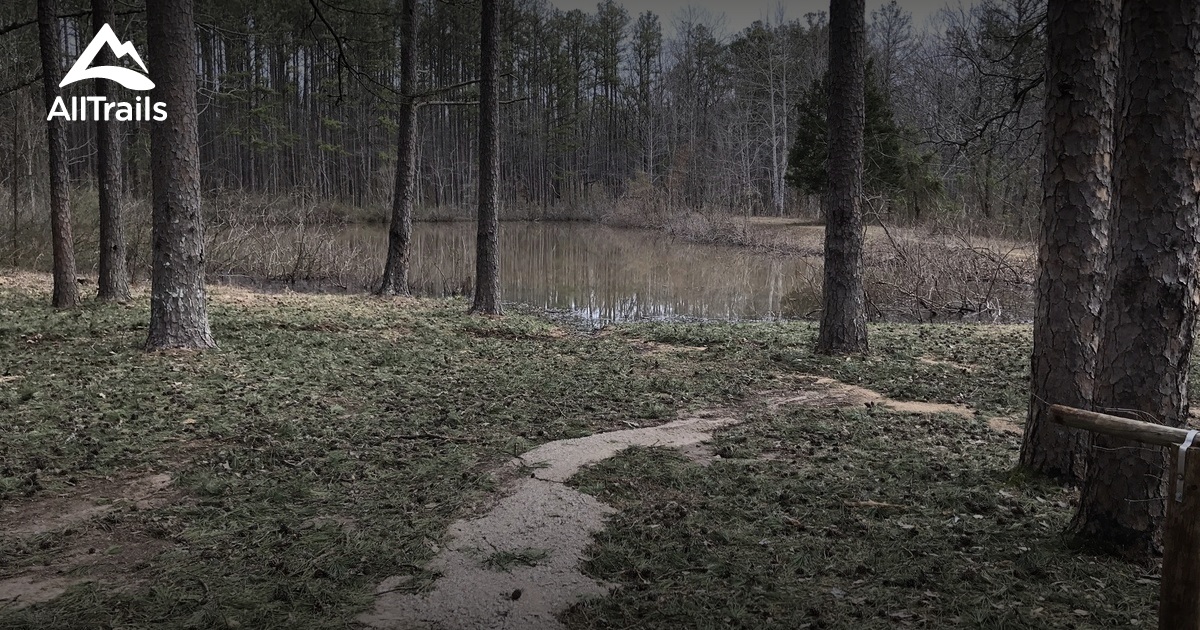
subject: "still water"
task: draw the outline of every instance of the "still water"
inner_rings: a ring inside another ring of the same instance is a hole
[[[819,306],[821,269],[802,257],[760,253],[741,248],[685,243],[653,231],[612,228],[586,223],[508,222],[501,224],[499,235],[503,300],[571,314],[593,322],[647,319],[693,319],[756,320],[806,316]],[[475,232],[474,223],[419,223],[414,225],[411,282],[416,293],[438,296],[465,292],[473,275]],[[365,249],[382,252],[387,233],[383,229],[368,239],[380,241]]]
[[[504,222],[500,228],[502,300],[571,315],[592,323],[655,319],[762,320],[816,317],[821,299],[821,260],[816,256],[786,256],[737,247],[688,243],[655,231],[613,228],[590,223]],[[913,261],[881,249],[865,267],[869,308],[874,318],[901,321],[1028,321],[1032,313],[1033,257],[1016,243],[982,244],[919,235],[906,237],[904,248]],[[386,226],[322,226],[271,225],[244,229],[219,229],[208,232],[207,269],[212,280],[298,290],[370,291],[377,289],[387,246]],[[410,286],[415,294],[429,296],[470,295],[474,268],[475,225],[468,222],[414,224]]]

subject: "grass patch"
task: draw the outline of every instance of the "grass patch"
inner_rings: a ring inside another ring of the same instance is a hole
[[[636,448],[581,473],[571,482],[620,509],[593,545],[584,573],[622,586],[608,598],[582,603],[564,615],[569,628],[815,628],[844,629],[914,627],[947,628],[1073,628],[1149,626],[1154,623],[1157,587],[1139,568],[1116,560],[1080,554],[1060,534],[1072,514],[1073,492],[1010,476],[1019,446],[1018,438],[989,431],[978,422],[953,415],[919,416],[874,409],[787,409],[763,414],[718,435],[717,449],[734,449],[739,459],[700,467],[669,451]]]
[[[585,574],[620,586],[608,597],[579,604],[562,616],[569,628],[811,628],[844,629],[914,627],[975,629],[1149,627],[1155,624],[1158,582],[1145,568],[1079,551],[1061,534],[1074,511],[1076,493],[1015,472],[1021,438],[987,429],[986,416],[1003,416],[1021,423],[1027,394],[1028,326],[872,325],[872,355],[846,358],[822,357],[811,352],[815,325],[684,325],[656,323],[631,326],[624,333],[660,342],[704,346],[730,363],[770,362],[779,374],[823,374],[901,399],[966,404],[977,410],[976,417],[904,414],[882,407],[834,409],[791,407],[749,413],[744,423],[718,432],[712,449],[725,460],[704,468],[667,449],[633,449],[579,473],[570,483],[620,510],[590,549]]]
[[[828,376],[846,383],[862,386],[900,400],[966,404],[988,415],[1010,415],[1022,413],[1026,407],[1031,330],[1024,325],[879,324],[870,326],[871,353],[865,356],[831,357],[813,353],[818,326],[809,322],[789,322],[785,324],[697,324],[651,323],[632,325],[623,329],[627,335],[664,343],[707,347],[706,358],[741,364],[770,365],[762,368],[772,375],[811,374]]]

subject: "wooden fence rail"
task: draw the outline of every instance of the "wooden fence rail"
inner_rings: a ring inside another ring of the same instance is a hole
[[[1171,448],[1170,488],[1166,498],[1167,503],[1163,537],[1164,554],[1160,585],[1159,630],[1200,630],[1200,432],[1052,404],[1048,411],[1050,420],[1067,426],[1153,445]]]

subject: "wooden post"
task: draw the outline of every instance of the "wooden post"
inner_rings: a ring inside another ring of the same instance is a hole
[[[1163,538],[1164,552],[1160,588],[1159,629],[1200,630],[1200,449],[1193,446],[1187,449],[1181,477],[1178,468],[1178,448],[1171,455],[1171,476]]]
[[[1056,405],[1049,408],[1049,420],[1068,426],[1169,448],[1170,470],[1170,490],[1166,498],[1166,518],[1163,537],[1164,554],[1160,585],[1159,630],[1200,630],[1200,438],[1192,431]],[[1186,444],[1181,468],[1181,447]]]

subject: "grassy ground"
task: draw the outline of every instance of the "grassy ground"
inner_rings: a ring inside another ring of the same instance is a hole
[[[714,449],[728,458],[703,467],[674,453],[650,449],[631,450],[577,476],[572,483],[620,509],[595,544],[584,573],[621,586],[610,598],[577,605],[566,617],[570,628],[997,628],[1154,627],[1157,582],[1146,569],[1077,549],[1062,534],[1076,500],[1073,492],[1022,477],[1013,470],[1019,449],[1019,436],[955,414],[909,415],[877,406],[851,409],[763,408],[743,424],[718,433]],[[876,356],[839,361],[812,356],[785,327],[752,331],[763,346],[736,344],[739,333],[652,325],[638,331],[651,338],[738,348],[735,353],[767,353],[783,371],[826,374],[869,386],[899,398],[967,403],[985,415],[1009,416],[1021,406],[1029,339],[1026,327],[879,326],[871,330]]]
[[[498,321],[464,316],[465,304],[457,301],[399,301],[327,296],[263,296],[217,291],[211,316],[220,349],[202,354],[142,354],[148,305],[143,297],[130,307],[90,305],[72,312],[50,310],[44,285],[25,288],[0,281],[0,507],[18,513],[90,483],[114,482],[158,471],[172,471],[180,497],[153,510],[124,506],[83,526],[25,536],[0,536],[0,581],[28,567],[62,560],[101,530],[139,533],[134,545],[159,545],[163,553],[107,576],[116,583],[77,585],[51,603],[0,613],[0,628],[275,627],[344,627],[347,619],[370,604],[374,584],[403,567],[427,562],[450,521],[467,513],[496,486],[490,472],[498,462],[545,441],[602,431],[626,421],[653,422],[682,406],[743,395],[762,374],[703,367],[687,370],[640,351],[619,337],[570,337],[545,322],[516,314]]]
[[[1156,586],[1141,569],[1071,550],[1058,534],[1071,512],[1069,493],[1012,476],[1018,438],[988,428],[986,418],[1020,415],[1029,339],[1025,327],[874,326],[870,358],[834,359],[813,356],[811,324],[652,324],[582,335],[522,314],[498,320],[466,317],[462,301],[382,300],[355,296],[263,296],[221,289],[213,295],[212,318],[220,349],[202,354],[142,354],[147,308],[144,296],[129,306],[88,305],[71,313],[51,311],[44,278],[0,280],[0,581],[46,566],[61,566],[66,594],[29,608],[0,607],[2,628],[344,628],[371,603],[371,590],[388,575],[422,569],[436,551],[450,522],[477,511],[504,485],[489,473],[510,456],[547,441],[665,420],[682,408],[738,404],[749,422],[720,432],[715,446],[724,459],[705,468],[665,451],[637,449],[586,471],[573,481],[621,510],[594,545],[588,573],[623,587],[606,599],[581,604],[564,616],[570,627],[914,627],[1078,628],[1151,623]],[[905,415],[879,408],[767,410],[754,393],[795,387],[806,374],[823,374],[903,399],[968,403],[980,412],[976,417]],[[13,524],[47,507],[114,496],[102,516],[16,536]],[[170,489],[143,501],[123,489],[162,471],[174,476]],[[434,576],[427,574],[402,588],[420,590]],[[496,565],[530,561],[497,556]]]

